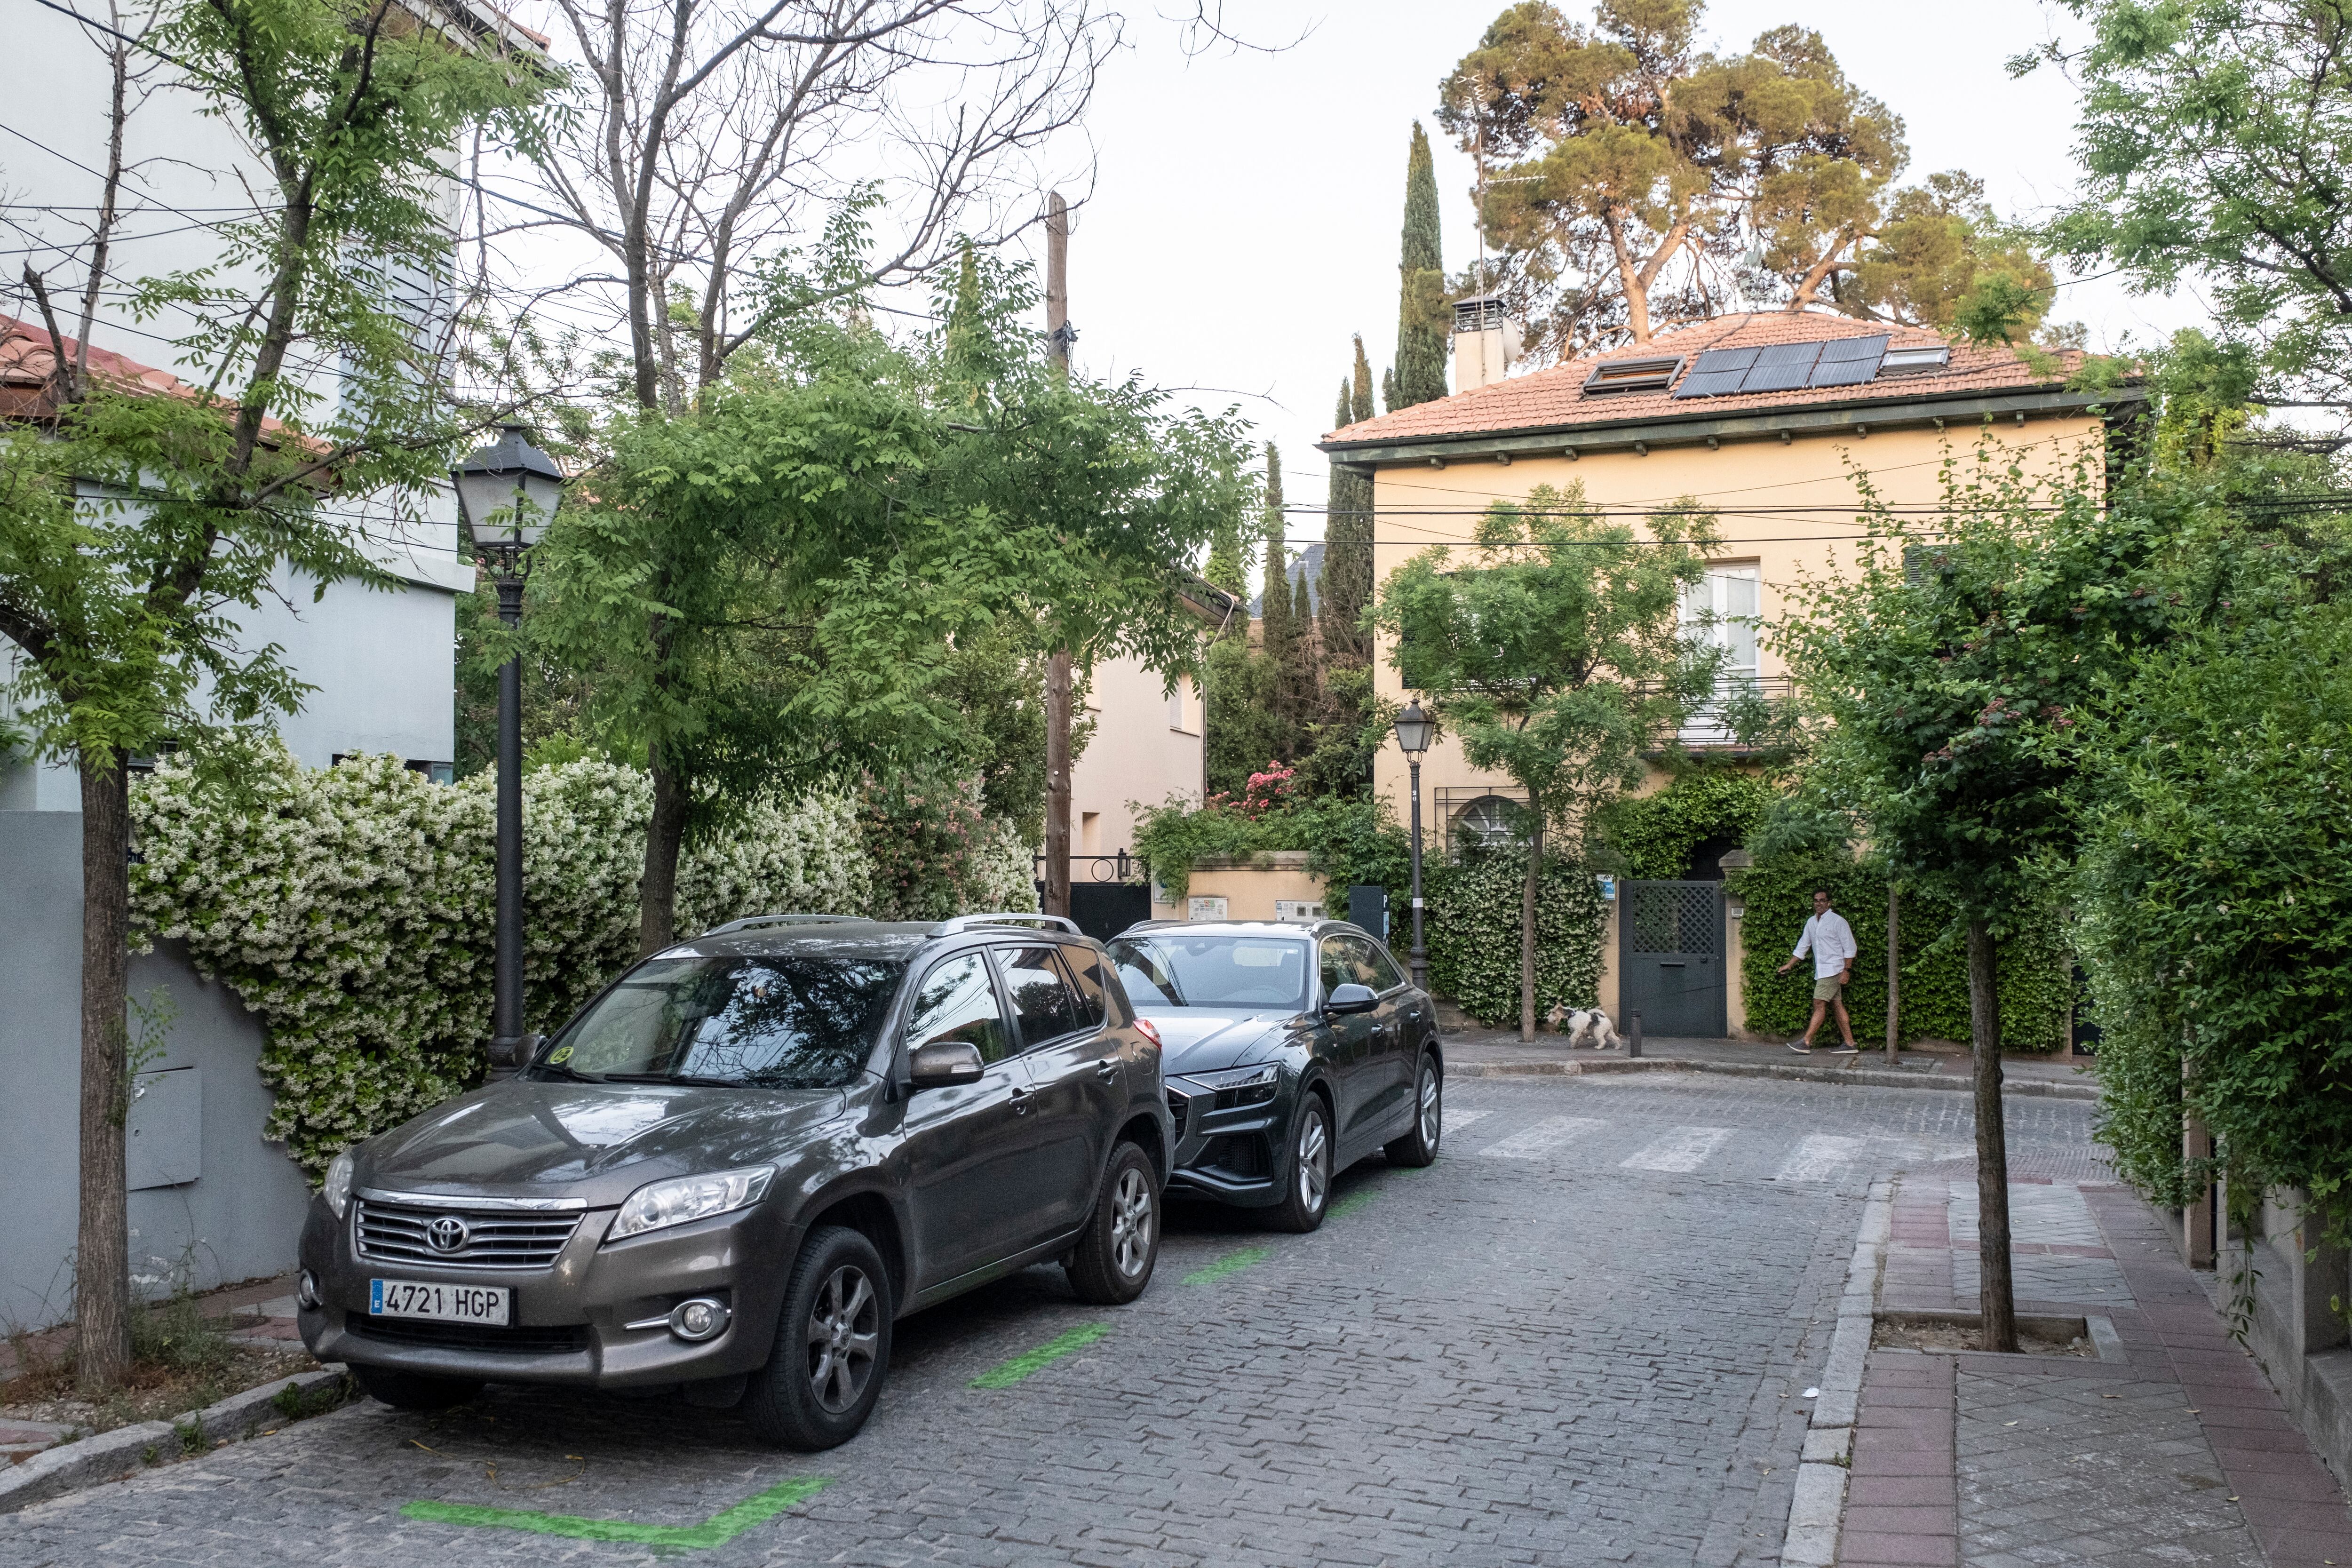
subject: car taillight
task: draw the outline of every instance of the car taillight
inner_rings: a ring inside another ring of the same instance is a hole
[[[1135,1027],[1156,1046],[1162,1046],[1163,1042],[1155,1026],[1148,1019],[1139,1016],[1135,1019]]]

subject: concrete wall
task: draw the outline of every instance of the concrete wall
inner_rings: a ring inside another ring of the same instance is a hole
[[[1095,667],[1086,701],[1087,716],[1095,722],[1094,733],[1072,768],[1072,854],[1112,855],[1133,847],[1134,804],[1155,807],[1174,794],[1196,805],[1202,800],[1205,756],[1201,696],[1189,678],[1181,678],[1172,696],[1166,689],[1165,678],[1131,657],[1105,659]]]
[[[2327,1244],[2324,1216],[2307,1210],[2305,1194],[2284,1189],[2270,1192],[2257,1210],[2252,1233],[2230,1236],[2220,1247],[2217,1273],[2225,1291],[2251,1289],[2253,1301],[2245,1342],[2314,1447],[2342,1484],[2352,1484],[2352,1352],[2343,1304],[2352,1303],[2352,1263],[2344,1248]]]
[[[1244,860],[1205,859],[1193,866],[1185,899],[1163,900],[1156,885],[1153,891],[1152,919],[1190,920],[1193,899],[1224,899],[1223,914],[1203,913],[1202,919],[1269,920],[1282,918],[1279,903],[1314,903],[1319,915],[1326,891],[1324,882],[1306,870],[1307,855],[1305,851],[1272,851]]]
[[[0,1209],[0,1326],[30,1326],[61,1320],[72,1311],[71,1265],[78,1223],[80,891],[79,815],[0,810],[0,1078],[10,1089],[0,1100],[0,1148],[9,1152]],[[180,952],[167,946],[133,960],[129,984],[133,998],[165,1000],[176,1012],[159,1058],[141,1065],[145,1074],[195,1071],[201,1084],[201,1120],[193,1125],[196,1179],[132,1192],[129,1205],[133,1273],[160,1293],[182,1268],[196,1287],[278,1273],[291,1267],[308,1187],[299,1169],[260,1133],[272,1100],[255,1068],[263,1037],[259,1026],[224,987],[199,978]],[[152,1103],[133,1104],[130,1125],[152,1136],[171,1133],[149,1113],[173,1096],[157,1093]]]

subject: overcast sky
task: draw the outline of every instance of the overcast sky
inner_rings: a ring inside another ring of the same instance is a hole
[[[1071,254],[1072,312],[1082,365],[1097,374],[1134,368],[1212,406],[1233,401],[1281,447],[1289,501],[1320,503],[1326,468],[1311,444],[1328,428],[1353,331],[1362,332],[1377,375],[1392,350],[1404,168],[1411,122],[1421,118],[1435,142],[1448,269],[1475,255],[1468,159],[1438,135],[1433,116],[1437,83],[1470,47],[1501,3],[1432,5],[1425,0],[1257,0],[1228,8],[1238,29],[1256,42],[1304,41],[1276,54],[1219,52],[1186,61],[1171,29],[1141,12],[1104,83],[1087,128],[1100,164],[1095,196],[1075,220]],[[2037,216],[2067,195],[2074,174],[2075,90],[2052,68],[2012,82],[2001,63],[2049,35],[2050,14],[2032,0],[1986,0],[1965,16],[1856,0],[1717,0],[1703,30],[1718,48],[1742,48],[1761,30],[1796,19],[1821,31],[1853,81],[1888,102],[1906,121],[1912,178],[1958,166],[1979,175],[2004,215]],[[2159,337],[2202,316],[2195,299],[2135,299],[2108,279],[2063,286],[2053,320],[2085,322],[2095,349]],[[1292,541],[1320,536],[1314,518],[1293,518]]]

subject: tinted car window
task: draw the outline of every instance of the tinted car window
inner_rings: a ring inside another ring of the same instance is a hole
[[[984,1062],[993,1063],[1011,1054],[1008,1033],[982,955],[971,953],[939,963],[924,976],[910,1010],[906,1039],[914,1047],[938,1040],[960,1040],[977,1046]]]
[[[633,970],[550,1045],[534,1069],[593,1080],[715,1082],[781,1088],[840,1088],[851,1082],[863,1067],[906,966],[900,961],[794,957],[697,957],[651,960]]]
[[[1391,957],[1376,942],[1363,942],[1364,972],[1370,976],[1362,981],[1376,991],[1383,993],[1404,983],[1404,976]]]
[[[1305,1007],[1309,945],[1302,941],[1267,937],[1190,936],[1171,931],[1157,931],[1146,936],[1124,937],[1109,944],[1108,952],[1130,999],[1141,1006]]]
[[[1065,946],[1059,951],[1075,984],[1081,1026],[1090,1028],[1102,1026],[1108,1016],[1107,978],[1102,968],[1100,955],[1091,949]]]
[[[1320,945],[1320,966],[1323,994],[1327,997],[1339,985],[1351,984],[1370,984],[1364,972],[1368,967],[1368,956],[1362,950],[1365,944],[1359,939],[1343,936],[1325,938]]]
[[[1013,1005],[1024,1046],[1033,1046],[1075,1031],[1078,1026],[1076,999],[1052,944],[995,950]]]

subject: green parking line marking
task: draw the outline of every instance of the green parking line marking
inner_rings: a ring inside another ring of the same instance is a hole
[[[1185,1285],[1193,1285],[1212,1282],[1251,1267],[1273,1256],[1273,1247],[1261,1246],[1243,1248],[1228,1254],[1184,1277],[1181,1282]]]
[[[1372,1191],[1359,1191],[1331,1204],[1327,1213],[1326,1218],[1335,1217],[1360,1208],[1371,1202],[1379,1194]]]
[[[980,1389],[999,1389],[1009,1387],[1055,1362],[1109,1335],[1110,1324],[1097,1321],[1076,1328],[1045,1343],[1002,1363],[975,1378],[970,1386]]]
[[[404,1517],[425,1522],[504,1529],[584,1541],[625,1542],[673,1548],[710,1549],[724,1545],[746,1531],[795,1507],[831,1484],[829,1478],[802,1478],[785,1482],[749,1499],[696,1526],[670,1526],[577,1517],[532,1511],[425,1500],[412,1501],[400,1510]]]

